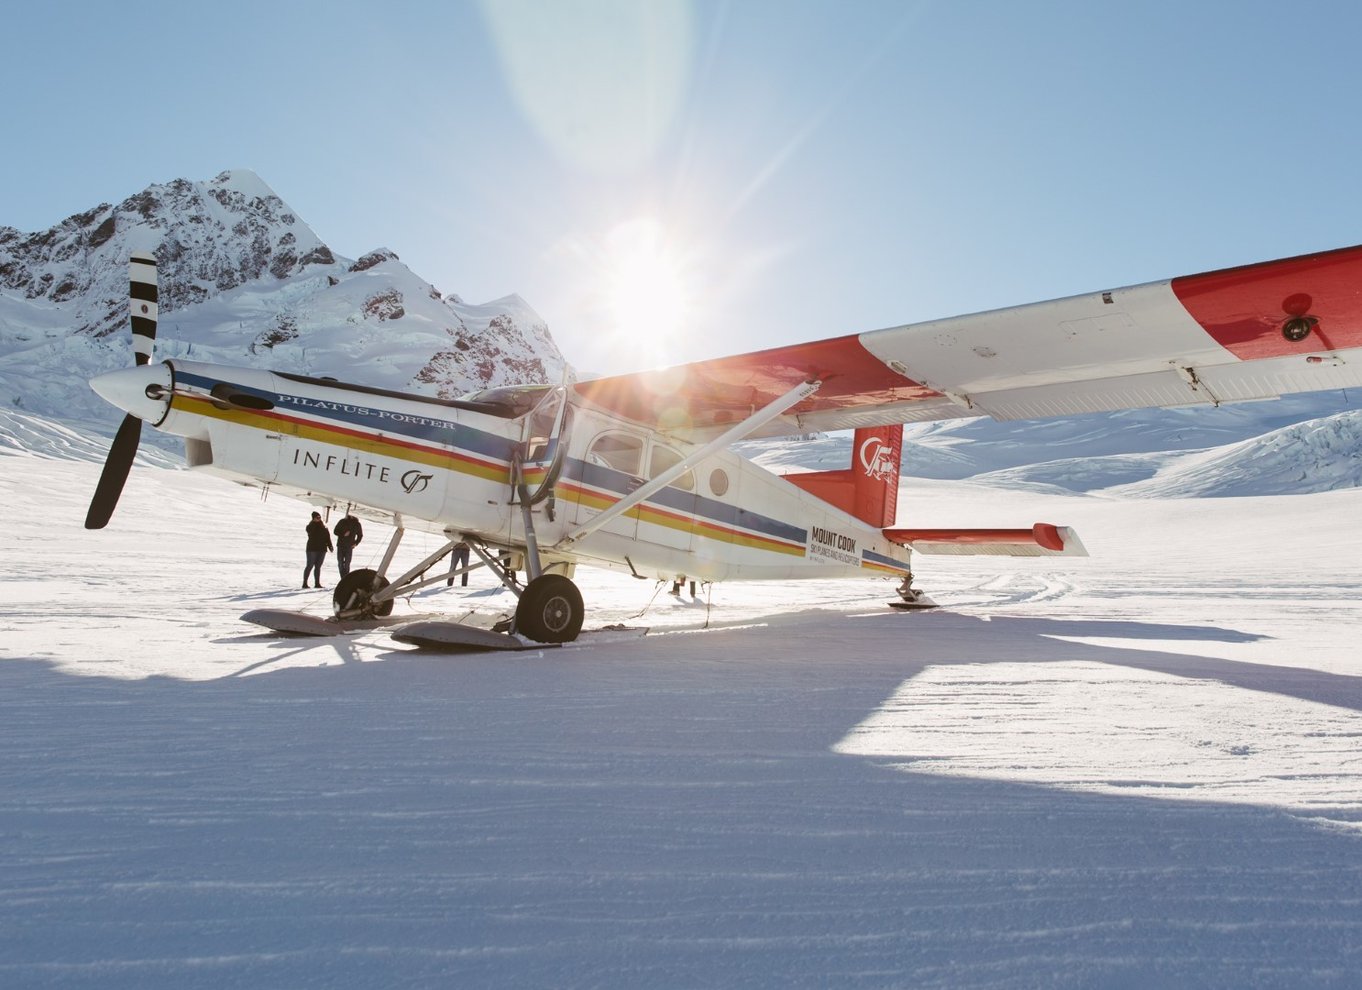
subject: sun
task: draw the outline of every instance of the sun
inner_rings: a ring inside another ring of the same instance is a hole
[[[675,338],[685,323],[690,304],[687,265],[667,239],[663,224],[651,217],[634,219],[618,225],[607,235],[603,274],[605,302],[614,334],[639,352],[654,350],[664,353],[667,344]]]
[[[566,276],[561,283],[562,305],[570,314],[582,339],[573,345],[581,367],[594,374],[619,374],[667,367],[691,357],[697,335],[713,317],[716,261],[707,239],[694,237],[695,217],[679,219],[649,209],[625,214],[624,218],[560,237],[553,243],[552,256]]]

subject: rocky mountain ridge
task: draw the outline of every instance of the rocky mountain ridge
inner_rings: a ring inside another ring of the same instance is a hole
[[[153,185],[116,205],[104,204],[71,216],[46,231],[27,233],[0,226],[0,405],[66,422],[105,427],[118,419],[85,385],[90,376],[132,363],[127,312],[127,258],[134,250],[155,253],[160,275],[160,324],[157,355],[278,369],[448,397],[491,385],[560,380],[567,366],[541,317],[517,295],[477,306],[441,292],[407,268],[395,252],[382,247],[354,260],[339,256],[253,172],[234,169],[203,183],[180,179]]]

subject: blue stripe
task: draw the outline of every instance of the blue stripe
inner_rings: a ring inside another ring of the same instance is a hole
[[[807,544],[807,530],[756,512],[669,486],[653,494],[646,502],[675,512],[733,528],[740,528],[801,545]],[[643,479],[600,465],[587,463],[579,459],[569,459],[564,468],[564,476],[579,483],[623,497],[640,486]]]
[[[380,432],[444,447],[452,447],[508,464],[518,442],[461,424],[419,415],[376,410],[350,401],[315,400],[291,394],[272,392],[219,379],[209,378],[175,369],[176,383],[190,385],[207,393],[221,381],[244,393],[274,403],[277,411],[311,416],[367,431]],[[696,516],[705,521],[753,532],[800,545],[807,544],[807,530],[753,511],[669,486],[655,493],[646,502],[686,516]],[[577,459],[566,460],[563,476],[622,497],[641,486],[642,480],[623,472]]]
[[[864,560],[890,567],[898,570],[907,571],[910,569],[909,565],[899,560],[883,555],[871,550],[863,548],[862,552]]]
[[[329,420],[367,431],[380,432],[443,447],[451,447],[505,463],[510,463],[516,442],[463,424],[410,413],[378,410],[348,401],[316,400],[290,394],[271,392],[231,382],[225,382],[243,393],[271,401],[278,411],[296,414],[302,413],[324,420]],[[209,392],[220,381],[176,369],[176,380]]]

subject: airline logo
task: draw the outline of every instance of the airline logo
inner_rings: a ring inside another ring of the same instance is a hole
[[[887,482],[892,481],[897,472],[897,466],[894,462],[894,448],[880,437],[871,436],[862,443],[859,452],[859,461],[866,475],[871,479]]]
[[[416,470],[410,470],[403,474],[400,480],[401,486],[407,494],[418,494],[426,490],[434,475]]]

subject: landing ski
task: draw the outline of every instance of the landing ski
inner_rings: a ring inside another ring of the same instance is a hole
[[[445,652],[521,651],[600,643],[606,643],[641,638],[648,633],[648,627],[607,627],[597,630],[583,630],[573,642],[561,644],[542,643],[517,634],[489,629],[463,623],[435,620],[407,622],[390,633],[396,641],[423,649]]]
[[[278,609],[255,609],[242,615],[240,619],[279,632],[297,635],[332,636],[365,631],[397,625],[411,620],[411,616],[391,616],[368,619],[339,619],[332,616],[321,616],[302,612]]]

